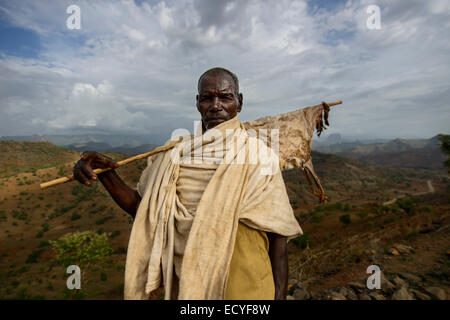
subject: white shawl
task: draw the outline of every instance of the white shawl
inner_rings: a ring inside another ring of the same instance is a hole
[[[279,161],[274,152],[255,137],[249,137],[243,125],[237,116],[200,135],[192,136],[184,136],[184,140],[171,151],[158,154],[150,159],[147,167],[142,174],[138,186],[142,198],[135,219],[129,241],[125,275],[125,299],[147,299],[150,293],[163,283],[165,288],[165,299],[170,299],[174,269],[173,264],[173,255],[175,243],[174,228],[188,233],[181,269],[178,299],[223,299],[239,220],[253,228],[286,236],[290,239],[301,234],[301,229],[293,214],[279,167]],[[195,161],[203,159],[206,163],[221,160],[198,205],[195,218],[184,227],[183,220],[186,210],[182,205],[176,193],[176,185],[179,169],[179,161],[188,161],[189,158]],[[259,155],[264,154],[269,156],[255,158],[255,146],[258,146]]]

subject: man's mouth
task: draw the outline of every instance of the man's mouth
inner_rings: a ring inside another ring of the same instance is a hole
[[[210,118],[206,120],[209,122],[214,122],[226,120],[223,118]]]

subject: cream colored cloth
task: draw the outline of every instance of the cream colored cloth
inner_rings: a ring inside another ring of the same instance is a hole
[[[171,152],[160,153],[150,158],[138,184],[138,190],[142,197],[130,237],[125,274],[125,299],[147,299],[150,292],[159,287],[163,282],[165,289],[165,299],[170,299],[174,272],[174,264],[175,248],[181,248],[185,243],[181,265],[178,270],[180,281],[178,299],[223,299],[239,220],[249,227],[286,236],[292,238],[302,233],[290,206],[276,155],[268,149],[270,156],[265,164],[260,158],[256,163],[249,160],[255,153],[249,151],[249,146],[258,144],[257,138],[248,136],[237,116],[202,135],[197,135],[190,140],[184,140]],[[180,166],[180,161],[191,159],[193,155],[195,160],[202,158],[209,165],[213,162],[226,159],[219,164],[206,187],[199,202],[193,219],[191,214],[181,202],[176,192]],[[243,164],[229,163],[230,160],[243,160]],[[234,140],[234,144],[223,143]],[[183,235],[182,240],[176,235]],[[265,145],[259,145],[263,150]]]

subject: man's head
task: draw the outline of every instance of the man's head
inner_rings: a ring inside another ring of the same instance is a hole
[[[233,118],[241,111],[243,98],[242,93],[239,93],[239,85],[237,77],[231,72],[223,68],[214,68],[207,71],[200,76],[198,83],[198,95],[196,96],[197,108],[201,115],[203,128],[205,130],[210,129],[223,122]]]

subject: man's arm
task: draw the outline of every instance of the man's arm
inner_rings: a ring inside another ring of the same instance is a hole
[[[96,180],[98,178],[117,204],[125,211],[133,217],[135,216],[141,199],[137,191],[127,186],[114,170],[107,171],[98,175],[98,177],[93,171],[93,169],[100,168],[117,168],[118,164],[108,157],[100,154],[94,151],[88,151],[83,153],[80,160],[75,165],[73,171],[75,179],[87,186],[91,186],[91,180]]]
[[[287,241],[286,237],[273,233],[268,233],[269,243],[269,255],[271,263],[275,286],[275,300],[286,300],[288,281],[288,264],[287,245]]]
[[[135,217],[141,198],[137,191],[131,188],[126,184],[123,181],[114,170],[111,170],[100,174],[99,173],[98,177],[100,181],[104,186],[116,203],[125,211],[133,217]]]

